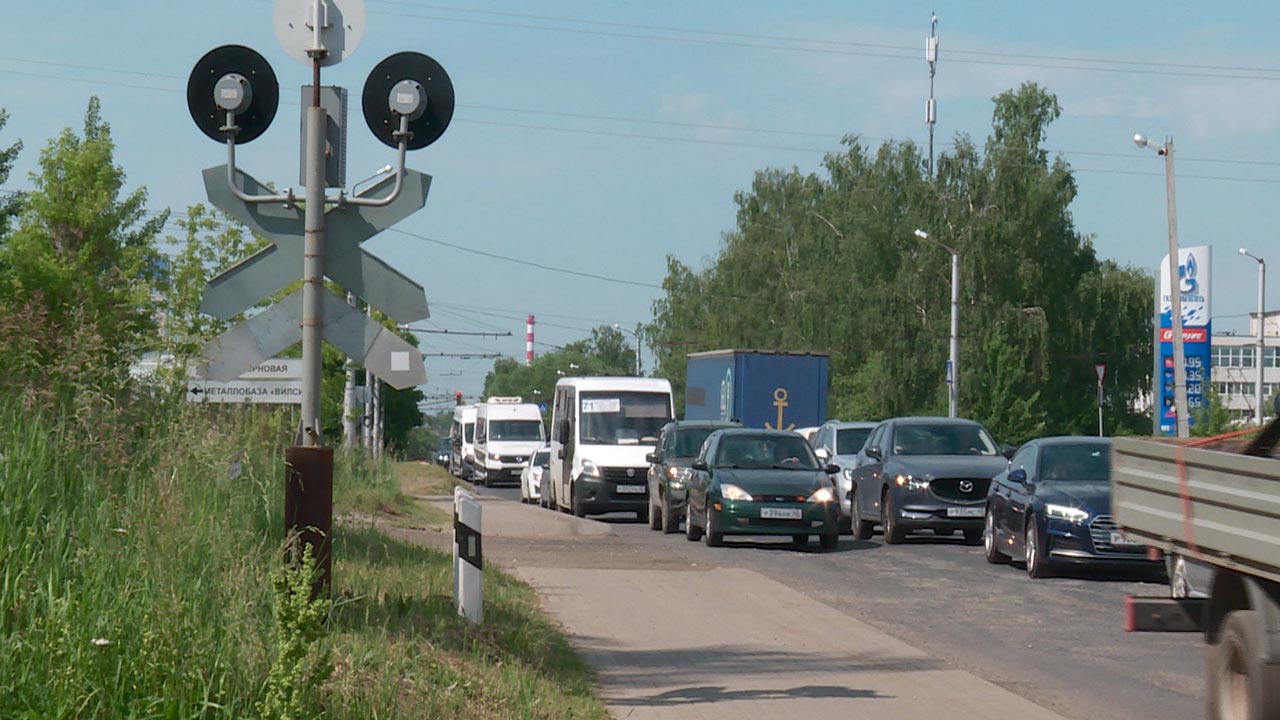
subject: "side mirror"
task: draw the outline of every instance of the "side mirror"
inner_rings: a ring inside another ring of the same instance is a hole
[[[654,452],[646,453],[646,462],[653,464],[657,464],[661,462],[661,459],[658,453]]]
[[[820,447],[815,450],[815,454],[819,461],[825,463],[829,461],[831,456],[829,451],[824,447]]]
[[[707,462],[703,460],[698,460],[692,463],[691,468],[696,471],[704,472],[708,472],[710,468]]]
[[[868,457],[878,461],[883,459],[883,456],[879,448],[873,447],[869,447],[865,449],[865,455]]]
[[[1010,481],[1025,486],[1028,481],[1028,476],[1026,470],[1022,468],[1018,468],[1010,471],[1008,477]]]
[[[1017,448],[1011,445],[1005,445],[1003,447],[1001,452],[1004,457],[1010,460],[1016,452]]]
[[[829,475],[837,475],[842,472],[842,468],[840,466],[833,464],[826,464],[824,471]]]
[[[557,454],[558,459],[563,460],[566,458],[564,447],[560,448]]]

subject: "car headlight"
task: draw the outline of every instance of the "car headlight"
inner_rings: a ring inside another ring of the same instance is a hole
[[[673,467],[669,469],[667,474],[669,478],[668,487],[676,490],[683,489],[691,476],[692,472],[690,468],[681,468]]]
[[[680,475],[681,468],[674,466],[668,468],[666,473],[669,479],[674,480],[678,479]]]
[[[827,503],[832,502],[835,498],[835,496],[831,489],[826,487],[822,487],[815,491],[807,498],[807,502],[818,503]]]
[[[501,457],[498,453],[490,453],[489,458],[490,459],[496,461],[500,461]]]
[[[581,476],[599,479],[603,477],[601,469],[592,461],[585,458],[582,462]]]
[[[914,491],[920,491],[927,490],[930,482],[922,478],[917,478],[909,474],[900,474],[895,477],[895,481],[898,486]]]
[[[720,493],[724,499],[732,501],[750,501],[754,498],[744,490],[737,486],[732,484],[724,484],[720,486]]]
[[[1083,523],[1089,519],[1090,515],[1087,511],[1081,509],[1062,505],[1046,504],[1046,515],[1051,518],[1065,520],[1077,524]]]

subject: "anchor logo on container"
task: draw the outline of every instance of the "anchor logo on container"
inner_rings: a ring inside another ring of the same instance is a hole
[[[775,388],[773,395],[775,400],[773,404],[777,409],[777,425],[773,426],[766,422],[764,427],[768,429],[794,430],[794,422],[783,427],[783,421],[784,409],[790,405],[787,400],[788,396],[788,391],[784,388]]]

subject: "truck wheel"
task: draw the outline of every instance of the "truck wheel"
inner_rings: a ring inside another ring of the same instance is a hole
[[[1041,540],[1039,535],[1038,524],[1034,516],[1029,519],[1026,529],[1024,541],[1026,571],[1031,578],[1039,579],[1049,577],[1050,573],[1049,563],[1041,546]]]
[[[673,534],[679,531],[679,527],[680,519],[671,507],[669,502],[665,499],[661,502],[662,530],[663,534]]]
[[[869,540],[872,536],[874,532],[874,524],[865,520],[861,515],[860,508],[860,497],[856,489],[852,501],[852,524],[851,531],[855,539],[860,540]]]
[[[1001,552],[998,546],[998,540],[996,532],[994,517],[988,508],[985,519],[985,526],[982,537],[985,557],[988,563],[993,564],[1006,564],[1010,563],[1010,558]]]
[[[586,514],[583,499],[575,483],[571,488],[571,504],[572,514],[579,518],[584,518]]]
[[[1258,659],[1255,634],[1257,627],[1256,610],[1238,610],[1230,613],[1224,619],[1218,643],[1211,645],[1206,656],[1208,717],[1212,720],[1267,720],[1280,716],[1280,688],[1266,666]]]
[[[907,533],[900,525],[896,517],[897,511],[893,506],[891,493],[886,493],[882,508],[883,516],[882,525],[886,544],[893,545],[901,544],[905,541]]]

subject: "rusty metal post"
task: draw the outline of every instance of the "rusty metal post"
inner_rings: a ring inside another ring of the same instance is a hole
[[[313,597],[322,597],[331,581],[331,551],[333,484],[333,449],[325,447],[291,447],[286,449],[285,517],[286,531],[290,537],[296,535],[304,546],[309,546],[316,560],[317,574],[313,582]]]

